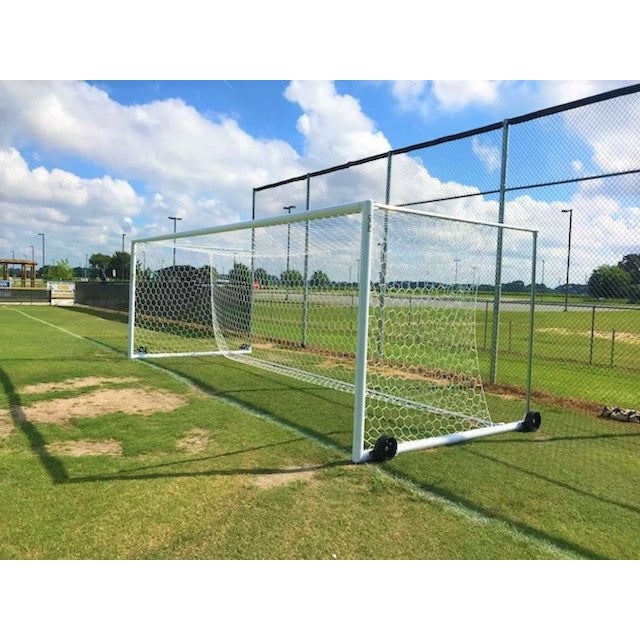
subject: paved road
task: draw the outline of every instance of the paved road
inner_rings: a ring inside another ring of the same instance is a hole
[[[401,296],[386,295],[385,304],[390,307],[415,307],[448,308],[452,306],[452,300],[405,295]],[[328,304],[338,306],[358,306],[358,294],[351,295],[343,293],[327,293],[323,294],[311,293],[309,297],[311,304]],[[304,295],[298,291],[287,293],[281,290],[257,291],[257,300],[264,301],[283,302],[287,301],[301,303]],[[502,299],[502,310],[527,312],[529,308],[529,301],[516,301]],[[474,306],[478,309],[492,308],[494,302],[485,300],[474,301],[467,299],[456,300],[455,305]],[[536,303],[536,311],[564,312],[564,305],[560,303]],[[604,305],[596,306],[598,311],[623,311],[634,310],[640,312],[640,307],[615,307]],[[591,312],[593,305],[573,305],[569,304],[569,311]],[[379,297],[377,293],[371,295],[371,304],[376,307],[379,303]]]

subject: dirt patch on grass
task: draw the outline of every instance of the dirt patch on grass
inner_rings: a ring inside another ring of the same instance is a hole
[[[185,398],[169,391],[144,388],[128,388],[124,389],[99,389],[76,397],[45,400],[30,405],[13,408],[14,419],[31,422],[56,423],[65,426],[70,426],[72,420],[78,418],[90,418],[120,412],[132,415],[149,415],[159,412],[167,412],[183,406],[186,402]]]
[[[276,345],[276,344],[268,342],[255,342],[251,344],[252,349],[273,349]]]
[[[387,365],[373,365],[368,369],[371,373],[389,377],[399,378],[406,380],[413,380],[426,381],[438,386],[447,387],[453,385],[453,378],[444,376],[440,377],[436,375],[428,375],[418,370],[414,370],[410,367],[404,368],[398,368]]]
[[[10,436],[14,429],[14,423],[10,410],[0,409],[0,439]]]
[[[46,450],[51,454],[56,455],[76,457],[93,456],[105,456],[118,457],[122,456],[122,443],[116,440],[111,439],[99,441],[80,440],[74,441],[64,441],[54,442],[46,446]]]
[[[578,331],[565,328],[556,327],[538,328],[536,332],[543,333],[548,333],[566,336],[571,336],[590,337],[590,331]],[[616,342],[622,342],[635,345],[640,345],[640,335],[626,332],[616,332],[615,336]],[[610,341],[612,337],[611,332],[595,331],[594,333],[594,337]]]
[[[198,453],[205,450],[209,441],[209,434],[207,430],[199,428],[195,428],[186,433],[184,437],[177,443],[178,448],[183,451],[190,453]]]
[[[368,373],[405,380],[429,382],[437,386],[447,387],[455,384],[455,376],[442,374],[441,376],[434,372],[430,374],[420,368],[415,368],[410,366],[396,367],[389,364],[382,364],[370,363],[368,367]],[[316,365],[324,369],[353,369],[354,365],[352,357],[350,360],[334,358],[326,358]]]
[[[273,470],[275,472],[256,475],[254,479],[256,486],[262,489],[268,489],[289,484],[300,480],[307,481],[314,479],[317,469],[305,467],[292,467],[279,470]]]
[[[122,385],[130,384],[138,381],[140,379],[133,377],[85,377],[81,378],[70,379],[58,382],[40,383],[25,386],[20,389],[20,393],[33,394],[38,394],[66,390],[74,390],[92,387],[99,387],[107,384]]]
[[[602,404],[583,399],[575,398],[568,398],[556,395],[546,391],[536,390],[532,394],[532,399],[548,405],[555,406],[592,416],[600,416],[602,409]],[[498,384],[496,385],[485,385],[485,391],[489,394],[499,396],[506,399],[523,400],[525,396],[524,391],[515,387],[508,385]]]

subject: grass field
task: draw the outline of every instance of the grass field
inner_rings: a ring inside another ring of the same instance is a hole
[[[123,316],[68,308],[0,306],[0,380],[4,394],[0,398],[0,558],[332,558],[635,558],[640,556],[640,426],[606,421],[551,403],[542,405],[544,428],[534,435],[513,433],[446,449],[405,454],[382,466],[347,464],[351,430],[351,398],[340,392],[316,387],[219,358],[166,359],[159,366],[125,359],[126,329]],[[504,396],[489,395],[494,419],[509,419],[521,411],[521,402]],[[566,364],[568,397],[597,391],[595,377],[585,380]],[[515,375],[523,363],[502,358],[502,375]],[[549,363],[548,377],[563,369]],[[633,379],[620,395],[633,392]]]

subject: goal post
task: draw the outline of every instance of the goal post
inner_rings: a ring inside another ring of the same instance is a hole
[[[497,433],[538,428],[541,416],[530,411],[537,231],[531,229],[478,220],[456,218],[429,211],[379,204],[369,200],[316,210],[137,240],[132,242],[129,330],[129,358],[218,357],[348,394],[352,408],[352,461],[386,460],[396,453],[456,443]],[[498,231],[503,239],[502,274],[511,281],[529,282],[529,300],[517,304],[520,332],[515,339],[526,361],[524,386],[526,398],[522,417],[509,422],[492,422],[480,371],[489,354],[479,349],[476,331],[479,290],[492,295]],[[384,317],[384,337],[379,330]]]

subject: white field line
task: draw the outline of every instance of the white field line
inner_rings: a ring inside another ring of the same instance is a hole
[[[476,524],[494,526],[517,541],[525,541],[561,559],[581,559],[581,555],[562,548],[555,544],[533,534],[528,533],[495,517],[489,516],[455,501],[436,494],[394,472],[390,471],[379,465],[372,465],[375,472],[424,500],[440,505],[446,509]],[[287,430],[343,457],[348,451],[321,438],[277,419],[265,412],[247,408],[238,402],[218,396],[204,389],[182,375],[145,360],[133,360],[159,371],[184,384],[189,388],[214,400],[243,411]],[[110,346],[96,343],[90,339],[17,309],[10,308],[8,309],[78,339],[86,341],[125,357],[122,351]]]

